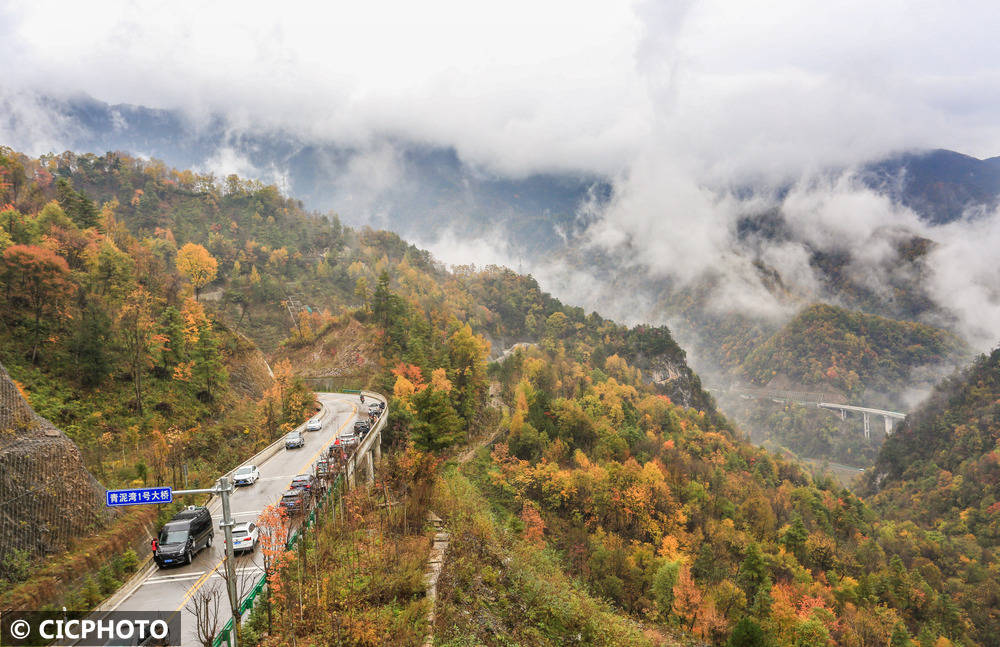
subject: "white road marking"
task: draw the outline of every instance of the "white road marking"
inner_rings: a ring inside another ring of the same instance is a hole
[[[194,580],[201,578],[205,574],[205,570],[196,572],[148,578],[143,584],[154,584],[180,582]],[[260,566],[254,565],[255,566],[236,568],[238,574],[262,572],[263,570]],[[210,578],[222,578],[217,569]]]

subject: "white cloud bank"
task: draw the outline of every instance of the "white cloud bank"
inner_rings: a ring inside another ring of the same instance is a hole
[[[403,140],[453,148],[468,163],[515,177],[539,171],[578,171],[613,178],[616,196],[587,234],[591,246],[622,253],[657,277],[684,282],[711,270],[727,277],[719,291],[730,306],[755,312],[781,311],[731,241],[735,218],[749,207],[725,189],[750,183],[776,185],[905,149],[941,146],[981,157],[1000,154],[1000,4],[987,1],[958,2],[753,0],[546,2],[511,0],[491,4],[453,0],[304,3],[235,2],[183,3],[0,1],[0,59],[5,63],[0,98],[23,113],[16,136],[31,153],[50,149],[60,124],[49,124],[10,97],[86,93],[102,101],[181,109],[196,122],[223,113],[233,129],[279,128],[308,139],[331,140],[369,150],[351,170],[374,194],[398,178],[395,154],[384,142]],[[1000,282],[995,263],[1000,237],[998,216],[931,230],[909,212],[852,183],[849,175],[832,183],[802,182],[784,203],[799,241],[773,244],[760,252],[794,292],[817,290],[803,244],[848,247],[857,254],[851,270],[877,288],[890,252],[878,231],[901,226],[939,241],[930,258],[932,294],[963,320],[963,331],[984,348],[1000,337]],[[461,258],[461,244],[443,244],[451,262],[488,258],[487,249],[470,245],[468,258]],[[217,166],[240,168],[244,160],[220,153]]]

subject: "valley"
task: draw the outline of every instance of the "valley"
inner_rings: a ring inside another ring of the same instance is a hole
[[[827,303],[806,302],[785,321],[723,318],[706,307],[684,311],[705,337],[695,356],[711,347],[722,367],[710,376],[726,390],[707,390],[669,327],[645,324],[626,326],[552,296],[531,276],[498,266],[448,266],[390,231],[347,227],[336,218],[313,213],[275,187],[230,175],[225,181],[123,154],[28,156],[4,149],[0,222],[4,310],[0,359],[30,410],[5,422],[5,455],[33,450],[18,430],[24,416],[43,416],[80,450],[76,471],[101,489],[163,482],[204,486],[302,424],[314,412],[315,390],[372,389],[390,399],[381,441],[385,457],[374,484],[344,494],[340,511],[305,532],[294,550],[277,552],[264,597],[248,614],[242,640],[255,644],[421,644],[427,629],[422,569],[429,552],[428,509],[440,515],[451,539],[441,572],[433,634],[438,644],[565,644],[566,635],[595,645],[754,644],[762,636],[779,645],[992,644],[996,542],[991,532],[992,498],[974,504],[964,482],[990,482],[992,360],[983,359],[930,400],[950,402],[946,422],[921,407],[886,436],[881,414],[872,412],[868,438],[855,411],[843,419],[815,403],[910,413],[915,390],[932,389],[939,374],[970,361],[969,344],[946,328]],[[129,568],[90,564],[69,575],[44,570],[82,547],[29,537],[4,513],[4,541],[2,604],[93,609],[130,576]],[[149,579],[126,598],[140,609],[214,576],[205,567]],[[180,508],[163,506],[138,532],[132,515],[96,519],[76,534],[151,532]],[[901,439],[954,432],[960,443],[923,441],[916,459]],[[825,477],[824,462],[842,472],[864,468],[861,485]],[[3,486],[15,498],[37,486],[27,472]],[[138,548],[120,540],[115,550],[136,564]],[[259,513],[256,498],[237,512]]]

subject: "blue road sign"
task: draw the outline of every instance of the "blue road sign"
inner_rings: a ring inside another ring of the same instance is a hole
[[[151,504],[155,504],[164,503],[172,501],[172,489],[169,487],[157,487],[153,488],[145,488],[125,490],[108,490],[106,493],[106,506],[117,506]]]

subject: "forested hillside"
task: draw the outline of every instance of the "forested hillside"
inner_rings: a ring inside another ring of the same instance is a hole
[[[900,321],[826,304],[815,304],[804,309],[774,334],[760,343],[733,369],[734,379],[743,384],[772,392],[810,392],[825,400],[904,412],[914,395],[930,390],[936,380],[961,362],[968,352],[963,343],[947,331],[911,321]],[[790,402],[778,404],[768,399],[747,399],[730,396],[723,401],[727,412],[750,432],[755,442],[786,448],[801,457],[865,467],[872,465],[884,435],[881,427],[873,430],[871,439],[864,436],[860,419],[855,415],[843,420],[831,412]]]
[[[794,646],[994,644],[989,623],[971,607],[983,576],[994,568],[991,555],[908,520],[884,522],[861,499],[827,481],[813,482],[799,467],[752,446],[717,410],[664,327],[624,327],[543,294],[534,280],[501,268],[445,268],[392,233],[345,228],[331,215],[310,214],[273,188],[231,177],[223,181],[120,155],[29,158],[4,150],[0,224],[4,295],[3,359],[32,402],[83,447],[89,466],[107,484],[169,478],[185,462],[204,480],[299,419],[311,403],[287,361],[274,362],[274,381],[258,376],[252,343],[303,368],[359,366],[348,378],[391,395],[385,440],[397,449],[385,486],[409,506],[398,534],[386,525],[390,499],[348,502],[351,524],[322,531],[274,576],[274,624],[254,636],[272,646],[327,639],[334,625],[315,620],[326,612],[337,618],[337,640],[376,645],[398,626],[401,645],[419,641],[421,536],[408,517],[433,504],[456,538],[445,569],[437,634],[447,644],[503,644],[511,642],[615,644],[609,626],[635,644],[696,640],[717,644]],[[463,446],[493,439],[462,474],[434,470]],[[491,343],[524,345],[489,365]],[[985,614],[996,612],[996,600],[977,599]],[[948,344],[931,334],[927,341],[935,350]]]
[[[974,585],[962,591],[960,602],[972,618],[994,642],[1000,633],[1000,614],[996,611],[1000,597],[1000,425],[1000,348],[979,358],[971,367],[941,384],[930,397],[883,446],[875,468],[866,480],[866,490],[873,495],[872,505],[885,516],[894,519],[917,518],[921,526],[940,538],[943,545],[960,546],[962,555],[934,558],[934,564],[944,577],[960,579]]]
[[[914,371],[956,360],[964,346],[953,334],[927,325],[908,321],[899,321],[825,304],[816,304],[803,310],[778,332],[753,350],[741,364],[739,374],[758,387],[773,384],[812,391],[822,391],[871,405],[898,406],[901,393],[913,387],[910,377]]]

